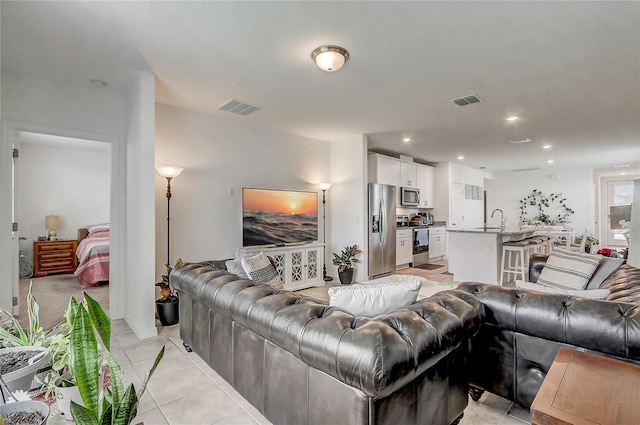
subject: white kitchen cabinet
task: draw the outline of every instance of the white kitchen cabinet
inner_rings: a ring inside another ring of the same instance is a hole
[[[396,232],[396,266],[407,265],[412,262],[413,258],[412,243],[412,229],[397,229]]]
[[[416,169],[416,164],[402,161],[400,163],[400,187],[410,187],[414,188],[418,187]]]
[[[400,161],[394,158],[389,157],[377,154],[370,154],[368,157],[368,182],[386,184],[398,187],[400,182]]]
[[[435,188],[434,179],[434,171],[433,167],[425,165],[416,165],[416,178],[418,187],[420,190],[420,201],[419,208],[433,208],[434,204],[434,192]]]
[[[445,256],[445,227],[429,227],[429,256],[430,260],[437,259],[441,258]]]
[[[315,286],[320,286],[324,285],[323,276],[322,276],[324,244],[320,243],[280,247],[247,247],[236,250],[236,258],[249,255],[254,255],[262,251],[263,252],[274,259],[276,269],[284,283],[285,289],[294,290]]]

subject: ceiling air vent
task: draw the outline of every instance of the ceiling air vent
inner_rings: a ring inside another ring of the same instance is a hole
[[[470,95],[468,96],[467,96],[451,100],[453,103],[460,107],[476,103],[482,102],[482,100],[476,95]]]
[[[220,106],[218,109],[241,115],[246,116],[258,110],[260,108],[232,99],[226,103]]]
[[[541,170],[541,168],[539,167],[535,167],[533,168],[528,168],[512,170],[514,172],[521,172],[532,171]]]

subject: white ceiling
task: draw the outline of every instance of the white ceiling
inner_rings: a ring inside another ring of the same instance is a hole
[[[377,150],[405,154],[428,162],[457,161],[458,154],[466,156],[462,163],[494,172],[539,167],[555,172],[568,167],[587,164],[604,171],[616,164],[630,164],[629,170],[640,169],[640,2],[324,2],[316,1],[294,2],[19,2],[1,1],[2,69],[66,81],[98,79],[108,82],[111,90],[125,91],[132,70],[149,70],[157,76],[156,96],[158,102],[322,140],[334,140],[347,135],[368,134],[370,146]],[[323,44],[337,44],[349,50],[350,59],[341,71],[322,73],[310,59],[311,50]],[[262,108],[246,118],[217,110],[219,106],[233,98]],[[449,100],[476,93],[484,102],[460,108]],[[522,118],[516,123],[506,123],[505,118],[514,113]],[[513,145],[509,140],[531,138],[529,144]],[[402,136],[410,136],[414,141],[403,144]],[[553,147],[544,153],[541,146],[548,143]]]

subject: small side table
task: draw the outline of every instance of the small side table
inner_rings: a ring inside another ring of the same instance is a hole
[[[33,254],[34,270],[33,277],[40,277],[55,273],[73,273],[76,269],[78,265],[76,254],[77,240],[59,240],[55,241],[33,241]]]
[[[545,425],[568,424],[578,425],[611,424],[640,424],[640,410],[637,405],[640,398],[640,365],[635,364],[561,347],[530,408],[532,425]]]

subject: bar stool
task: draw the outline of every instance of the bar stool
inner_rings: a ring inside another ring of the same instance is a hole
[[[526,281],[526,270],[525,266],[529,250],[527,248],[529,242],[526,238],[525,240],[504,242],[502,252],[500,285],[504,285],[505,273],[508,280],[510,275],[513,275],[517,279],[519,274],[523,281]]]
[[[546,249],[547,243],[547,238],[544,236],[535,236],[525,239],[529,242],[527,246],[527,251],[528,256],[525,262],[528,263],[528,259],[532,253],[537,253],[544,254]]]

